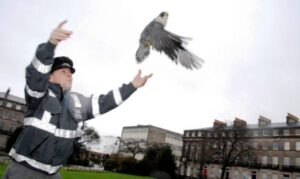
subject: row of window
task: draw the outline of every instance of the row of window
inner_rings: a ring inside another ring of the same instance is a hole
[[[282,162],[282,165],[285,166],[291,166],[289,165],[294,164],[296,167],[300,167],[300,157],[283,157],[281,158]],[[272,165],[274,166],[278,166],[279,164],[279,159],[281,159],[277,156],[272,156],[270,160],[272,160]],[[262,164],[263,166],[265,165],[269,165],[267,164],[271,162],[268,162],[269,158],[268,156],[267,156],[262,156]]]
[[[260,150],[268,150],[278,151],[280,150],[289,151],[291,150],[300,151],[300,141],[292,142],[286,141],[282,142],[274,141],[272,143],[272,147],[271,149],[269,144],[271,143],[263,142],[252,142],[252,145],[253,149]],[[201,143],[195,144],[197,143],[191,144],[185,143],[185,150],[187,151],[189,148],[190,145],[190,150],[192,151],[197,148],[200,149],[202,145],[205,145],[205,149],[209,150],[207,149],[211,148],[209,147],[216,148],[216,144],[208,143]],[[248,144],[246,144],[242,147],[245,149],[249,149]],[[239,148],[242,146],[237,146],[235,147]],[[230,146],[231,145],[228,141],[228,145]]]
[[[255,137],[265,136],[263,137],[272,136],[289,136],[294,134],[295,135],[300,136],[300,129],[297,129],[293,130],[294,133],[291,132],[291,129],[271,129],[267,130],[251,130],[249,135]],[[187,137],[212,137],[215,135],[216,138],[217,136],[217,134],[212,132],[208,132],[194,131],[186,131],[184,136]],[[225,136],[225,132],[223,135]]]
[[[272,177],[272,179],[279,179],[280,175],[276,174],[273,174],[271,175],[267,173],[261,173],[261,178],[264,179],[270,179],[270,177],[268,177],[268,175]],[[252,175],[248,175],[248,172],[242,172],[242,179],[246,179],[250,178],[253,174]],[[233,179],[238,179],[239,173],[238,171],[234,171],[233,174]],[[282,179],[288,179],[291,177],[287,174],[283,174],[282,177]],[[300,179],[300,175],[295,177],[297,178],[295,179]]]
[[[290,142],[288,141],[280,143],[281,142],[275,141],[273,142],[272,143],[272,148],[269,148],[269,143],[261,143],[262,147],[261,149],[264,150],[272,150],[274,151],[283,150],[287,151],[292,150],[300,151],[300,142],[298,142],[298,141],[294,143],[295,142]],[[253,142],[253,148],[255,149],[259,149],[259,143],[257,142]],[[281,145],[282,144],[284,145]]]
[[[257,174],[252,172],[246,171],[231,170],[233,171],[231,172],[230,173],[230,177],[231,175],[233,179],[241,179],[257,178],[266,179],[289,179],[292,177],[288,174],[283,174],[267,173],[261,172],[263,173]],[[198,177],[200,171],[198,167],[187,166],[186,171],[186,176]],[[221,169],[212,167],[213,168],[209,168],[207,172],[209,177],[211,178],[215,178],[220,176],[221,172]],[[184,175],[184,172],[185,170],[183,165],[181,168],[181,175]],[[297,175],[295,179],[300,179],[300,175]],[[257,175],[261,177],[259,177],[255,176]]]
[[[0,100],[0,106],[4,105],[5,107],[9,108],[13,108],[17,110],[21,110],[22,109],[22,105],[17,104],[6,101],[6,102],[2,100]]]
[[[270,178],[271,177],[271,179],[279,179],[282,177],[282,179],[290,179],[290,176],[287,174],[280,175],[278,174],[271,174],[273,175],[266,173],[261,173],[261,179],[270,179]],[[247,179],[251,177],[251,175],[248,175],[247,172],[243,172],[242,175],[242,179]],[[233,178],[234,179],[238,179],[239,173],[238,171],[234,171]],[[300,175],[295,177],[297,178],[295,179],[300,179]],[[267,176],[271,176],[269,177]]]

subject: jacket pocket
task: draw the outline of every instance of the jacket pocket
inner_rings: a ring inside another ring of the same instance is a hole
[[[55,139],[55,143],[54,150],[55,154],[53,158],[53,162],[55,165],[59,165],[64,164],[66,163],[68,158],[70,157],[73,152],[73,140],[75,139],[58,138]]]
[[[54,136],[44,131],[37,129],[32,129],[32,141],[29,146],[29,156],[30,156],[37,161],[47,164],[50,164],[52,161],[54,150]]]

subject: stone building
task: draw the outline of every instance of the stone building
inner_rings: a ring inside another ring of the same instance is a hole
[[[23,121],[25,109],[25,101],[23,98],[15,96],[10,94],[10,90],[9,89],[5,92],[0,92],[0,150],[5,152],[6,148],[6,144],[7,140],[13,133],[17,128],[23,126]]]
[[[258,124],[252,125],[247,124],[246,121],[236,118],[233,125],[237,124],[246,125],[246,127],[249,132],[247,138],[250,142],[251,148],[253,155],[254,161],[244,163],[240,162],[226,169],[225,178],[238,179],[300,179],[300,127],[299,118],[289,113],[286,115],[286,122],[278,123],[272,123],[271,120],[261,115],[258,120]],[[182,156],[180,165],[180,174],[184,178],[198,178],[205,175],[208,178],[219,178],[221,170],[219,164],[211,162],[209,163],[200,162],[210,149],[207,145],[214,134],[212,129],[218,126],[227,124],[220,122],[222,121],[215,120],[213,127],[207,128],[187,130],[184,130]]]

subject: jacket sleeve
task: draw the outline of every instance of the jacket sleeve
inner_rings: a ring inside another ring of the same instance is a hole
[[[97,117],[97,116],[105,113],[115,108],[121,104],[132,94],[136,91],[136,88],[131,83],[127,84],[124,84],[120,87],[116,89],[109,91],[107,94],[103,95],[92,95],[90,98],[90,105],[86,105],[91,107],[87,108],[87,120],[90,119]]]
[[[34,107],[40,102],[43,97],[47,92],[49,75],[52,67],[54,54],[55,46],[49,42],[41,44],[40,44],[37,49],[34,57],[32,61],[26,68],[26,77],[25,94],[25,98],[27,105],[29,108]]]

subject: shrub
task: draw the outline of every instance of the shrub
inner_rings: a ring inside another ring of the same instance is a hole
[[[108,158],[110,159],[107,159],[104,163],[104,169],[110,171],[116,171],[119,166],[118,161],[114,159]]]
[[[138,163],[136,159],[132,157],[126,157],[128,158],[123,158],[120,162],[120,172],[124,173],[133,174],[137,174],[138,170],[137,169],[137,163]]]

